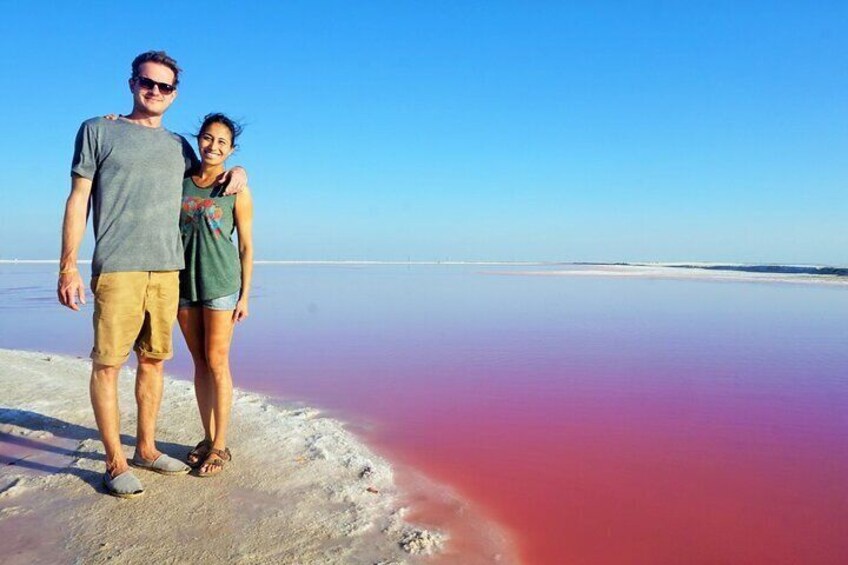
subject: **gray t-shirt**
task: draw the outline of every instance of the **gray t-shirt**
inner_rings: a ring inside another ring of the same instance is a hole
[[[185,173],[195,165],[197,158],[186,139],[163,128],[151,128],[120,119],[93,118],[82,123],[77,135],[71,173],[92,180],[92,204],[95,247],[91,273],[138,271],[169,271],[182,269],[184,262],[179,224],[182,184]]]

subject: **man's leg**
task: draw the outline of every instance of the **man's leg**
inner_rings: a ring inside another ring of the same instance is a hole
[[[138,365],[136,379],[136,397],[138,409],[136,455],[144,460],[153,461],[161,455],[155,444],[155,432],[163,391],[164,361],[172,357],[172,329],[177,316],[179,293],[179,272],[149,272],[147,282],[145,304],[146,317],[135,347],[138,359]]]
[[[117,395],[118,387],[118,378],[121,366],[112,366],[104,365],[94,362],[90,382],[90,397],[97,425],[106,453],[106,469],[110,476],[114,477],[126,471],[128,467],[120,439],[120,415]]]
[[[139,354],[135,392],[138,410],[136,455],[147,460],[154,460],[162,454],[155,447],[155,430],[162,397],[164,360],[152,359]]]
[[[120,371],[142,326],[144,318],[144,295],[146,280],[142,273],[126,272],[109,272],[92,278],[91,287],[95,297],[93,321],[94,335],[94,346],[91,353],[93,363],[90,385],[90,396],[96,421],[106,453],[106,471],[113,478],[127,471],[127,464],[120,441],[120,415],[118,401],[118,380]]]

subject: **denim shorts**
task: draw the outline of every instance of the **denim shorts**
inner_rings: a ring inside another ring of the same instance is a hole
[[[240,292],[238,291],[230,295],[212,299],[197,301],[191,301],[181,297],[179,300],[179,308],[184,308],[201,307],[212,310],[220,310],[225,311],[230,310],[234,310],[238,301]]]

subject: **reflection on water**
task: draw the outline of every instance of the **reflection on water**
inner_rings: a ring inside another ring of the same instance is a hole
[[[256,270],[256,289],[251,318],[237,330],[233,364],[237,385],[279,396],[302,399],[369,423],[366,434],[390,456],[408,462],[465,494],[516,534],[523,557],[529,563],[848,563],[848,540],[844,531],[848,503],[848,288],[636,279],[482,276],[511,271],[509,267],[413,266],[260,266]],[[55,265],[0,265],[0,308],[4,309],[0,346],[86,355],[90,348],[90,308],[80,315],[54,306]],[[177,335],[178,352],[168,370],[189,376],[189,359]]]

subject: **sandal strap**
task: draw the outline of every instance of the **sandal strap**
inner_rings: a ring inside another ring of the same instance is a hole
[[[207,440],[203,440],[196,445],[188,454],[188,458],[200,459],[206,455],[211,447],[212,443]]]
[[[226,448],[222,450],[214,448],[210,448],[208,454],[207,461],[214,458],[211,457],[215,455],[214,459],[217,459],[224,463],[231,461],[232,457],[230,450]]]

